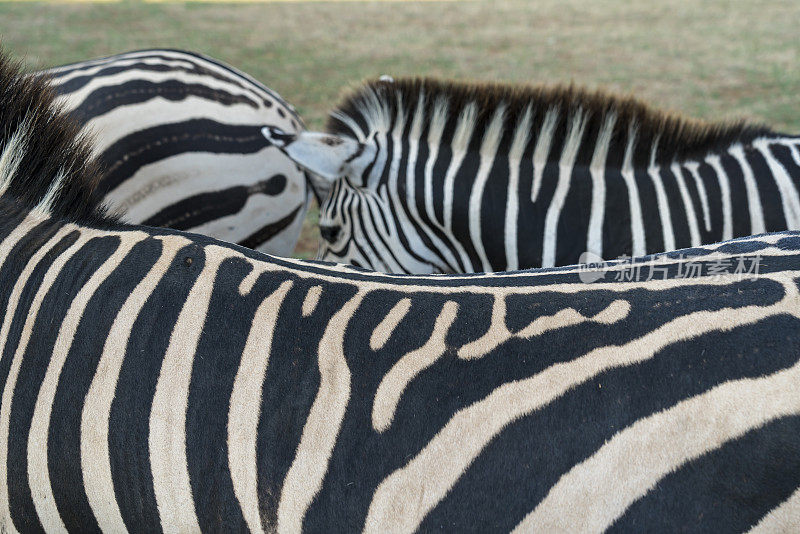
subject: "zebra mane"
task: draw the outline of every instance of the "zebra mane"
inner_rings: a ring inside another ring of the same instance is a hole
[[[44,215],[90,223],[111,222],[94,191],[102,176],[100,166],[93,157],[90,143],[79,132],[79,126],[54,104],[54,96],[43,78],[24,74],[19,63],[12,60],[0,49],[0,199],[10,200],[24,208]]]
[[[368,81],[343,99],[341,103],[331,114],[326,128],[331,133],[359,138],[375,131],[392,131],[399,115],[403,120],[406,133],[421,102],[422,110],[423,139],[433,119],[443,121],[444,140],[453,138],[459,117],[464,116],[473,126],[469,150],[478,151],[484,133],[493,125],[497,128],[496,112],[502,109],[503,117],[499,150],[508,151],[512,144],[515,130],[528,114],[531,147],[542,130],[551,132],[553,146],[561,146],[574,123],[582,123],[585,140],[611,134],[608,156],[620,161],[632,132],[635,138],[632,160],[637,165],[668,162],[672,160],[704,155],[713,150],[773,133],[767,127],[742,121],[728,122],[707,122],[656,109],[633,97],[612,94],[600,90],[594,91],[572,85],[537,85],[443,81],[428,78],[392,79],[383,76],[380,80]],[[593,150],[584,148],[592,143],[584,143],[575,163],[589,165]],[[651,152],[656,142],[656,153]]]

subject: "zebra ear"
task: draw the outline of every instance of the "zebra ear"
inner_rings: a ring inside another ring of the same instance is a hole
[[[262,129],[262,133],[271,143],[279,148],[292,160],[313,174],[331,183],[349,174],[354,170],[352,164],[361,158],[367,147],[363,144],[351,138],[328,134],[313,132],[301,132],[295,135],[286,134],[277,128],[268,126]]]

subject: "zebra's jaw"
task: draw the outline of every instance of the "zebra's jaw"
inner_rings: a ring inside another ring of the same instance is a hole
[[[345,176],[358,176],[360,168],[367,162],[371,161],[375,154],[376,148],[370,144],[361,143],[351,138],[316,132],[301,132],[295,135],[286,134],[278,128],[271,126],[262,127],[262,133],[273,145],[277,147],[296,163],[310,172],[328,181],[332,182]]]

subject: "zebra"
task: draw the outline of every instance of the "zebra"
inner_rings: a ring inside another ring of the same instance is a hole
[[[266,121],[274,121],[291,132],[300,132],[305,126],[295,110],[276,93],[250,76],[210,57],[181,50],[156,49],[136,51],[52,68],[39,73],[49,78],[61,104],[95,139],[95,151],[108,169],[99,187],[109,205],[128,222],[197,232],[276,255],[289,256],[297,243],[309,200],[305,174],[291,161],[265,141],[258,128]]]
[[[326,133],[285,133],[278,127],[265,127],[264,134],[304,167],[328,181],[330,192],[321,208],[319,223],[322,237],[318,258],[397,273],[474,272],[556,266],[667,251],[777,230],[800,229],[800,138],[772,132],[765,127],[743,123],[704,123],[656,110],[635,99],[569,86],[535,86],[446,82],[433,79],[384,79],[367,83],[346,98],[331,115]]]
[[[50,94],[40,80],[24,76],[6,59],[0,59],[0,311],[0,531],[19,531],[384,531],[446,530],[584,531],[641,529],[772,532],[797,527],[800,504],[800,232],[781,232],[593,267],[566,267],[493,274],[414,276],[376,273],[349,266],[274,257],[198,234],[126,224],[104,213],[96,187],[102,172],[69,118],[54,111]],[[743,271],[712,271],[712,266],[743,261]],[[661,268],[654,277],[628,276],[629,269]],[[702,268],[692,276],[683,276],[691,264]]]

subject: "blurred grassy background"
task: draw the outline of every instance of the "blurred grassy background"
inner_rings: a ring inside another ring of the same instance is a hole
[[[326,114],[345,90],[365,78],[386,74],[542,83],[570,82],[635,94],[655,105],[705,119],[746,117],[792,133],[800,133],[800,5],[799,1],[664,0],[660,2],[612,0],[486,0],[482,1],[433,2],[145,3],[76,4],[19,2],[0,3],[0,41],[7,50],[24,58],[31,68],[40,68],[139,48],[174,47],[203,52],[246,71],[274,89],[295,106],[312,130],[322,128]],[[313,257],[317,238],[313,228],[317,210],[312,210],[296,254],[302,257]]]

